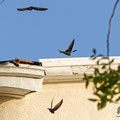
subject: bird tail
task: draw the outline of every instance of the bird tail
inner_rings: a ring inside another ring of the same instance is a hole
[[[60,49],[59,51],[58,49],[59,53],[63,53]]]
[[[70,53],[76,52],[78,50],[74,50]]]

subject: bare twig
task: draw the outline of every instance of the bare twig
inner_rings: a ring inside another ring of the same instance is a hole
[[[107,36],[107,55],[109,58],[109,40],[111,31],[111,27],[112,19],[114,16],[117,5],[119,1],[120,0],[116,0],[113,10],[112,14],[109,20],[109,24]]]

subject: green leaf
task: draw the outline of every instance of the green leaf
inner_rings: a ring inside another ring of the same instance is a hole
[[[113,59],[108,63],[111,64],[114,62],[114,59]]]
[[[118,72],[120,72],[120,64],[118,67]]]
[[[100,74],[99,73],[99,69],[97,68],[95,68],[94,73],[96,75]]]
[[[107,94],[109,94],[113,96],[114,94],[111,88],[107,88]]]
[[[94,47],[93,52],[95,55],[96,53],[96,49]]]
[[[120,84],[119,85],[118,83],[117,88],[120,93]]]
[[[101,60],[99,60],[95,63],[97,63],[98,66],[100,61]]]
[[[99,103],[97,105],[98,110],[102,109],[102,105],[103,104]]]
[[[88,76],[89,79],[93,79],[93,76],[89,75],[91,76]]]
[[[97,104],[98,111],[99,110],[100,110],[106,106],[106,101],[102,101],[102,102]]]
[[[106,64],[104,64],[103,66],[102,64],[102,69],[106,69]]]
[[[120,100],[120,96],[114,101],[118,102]]]
[[[84,76],[83,81],[84,79],[86,83],[85,87],[86,85],[86,89],[88,87],[89,83],[89,75],[88,77],[85,73]]]
[[[96,99],[89,98],[88,100],[92,101],[93,102],[99,101]]]

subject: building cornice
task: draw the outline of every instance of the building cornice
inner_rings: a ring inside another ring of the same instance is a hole
[[[100,67],[102,66],[97,66],[95,61],[93,61],[86,57],[87,58],[66,58],[48,59],[40,59],[40,61],[42,64],[42,66],[32,65],[24,64],[20,64],[19,68],[10,63],[8,64],[0,64],[0,96],[9,96],[19,98],[21,98],[28,94],[32,92],[38,91],[41,92],[43,83],[46,84],[56,84],[67,83],[65,84],[72,83],[83,82],[83,77],[84,73],[89,74],[93,74],[94,70],[94,67]],[[112,65],[112,68],[116,69],[117,67],[120,63],[120,57],[111,57],[110,59],[112,59],[114,58],[114,61]],[[108,61],[104,61],[102,62],[106,62]]]
[[[17,98],[21,98],[28,94],[32,92],[39,91],[39,92],[42,91],[42,87],[44,74],[44,68],[40,66],[36,66],[24,64],[20,64],[20,67],[17,67],[10,63],[8,64],[1,64],[0,67],[0,96],[9,96]]]
[[[39,59],[43,66],[45,71],[46,76],[44,78],[44,84],[51,83],[61,83],[65,82],[69,83],[78,82],[83,82],[83,77],[84,73],[89,74],[93,74],[95,66],[96,67],[100,67],[99,68],[102,66],[97,66],[95,59],[94,61],[92,60],[88,57],[83,57],[85,58],[63,58],[47,59]],[[120,63],[120,57],[110,57],[110,59],[114,59],[114,61],[112,65],[113,70],[114,69],[118,68],[117,67]],[[106,63],[109,61],[105,60],[102,60],[102,62]]]

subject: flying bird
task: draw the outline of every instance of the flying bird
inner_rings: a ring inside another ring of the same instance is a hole
[[[73,40],[69,46],[67,50],[63,51],[59,50],[59,52],[69,56],[71,56],[71,52],[72,53],[76,51],[78,50],[73,50],[72,52],[72,50],[74,43],[75,39],[73,39]]]
[[[52,98],[51,104],[51,108],[48,108],[51,113],[55,113],[56,110],[62,105],[63,101],[63,99],[61,99],[61,101],[57,104],[56,104],[53,109],[53,100]]]
[[[23,8],[19,8],[16,10],[21,11],[30,10],[34,10],[43,11],[48,10],[48,8],[44,8],[29,6],[31,7]]]
[[[18,61],[17,63],[15,60],[8,60],[6,61],[0,61],[0,64],[8,62],[12,63],[17,67],[19,67]]]

